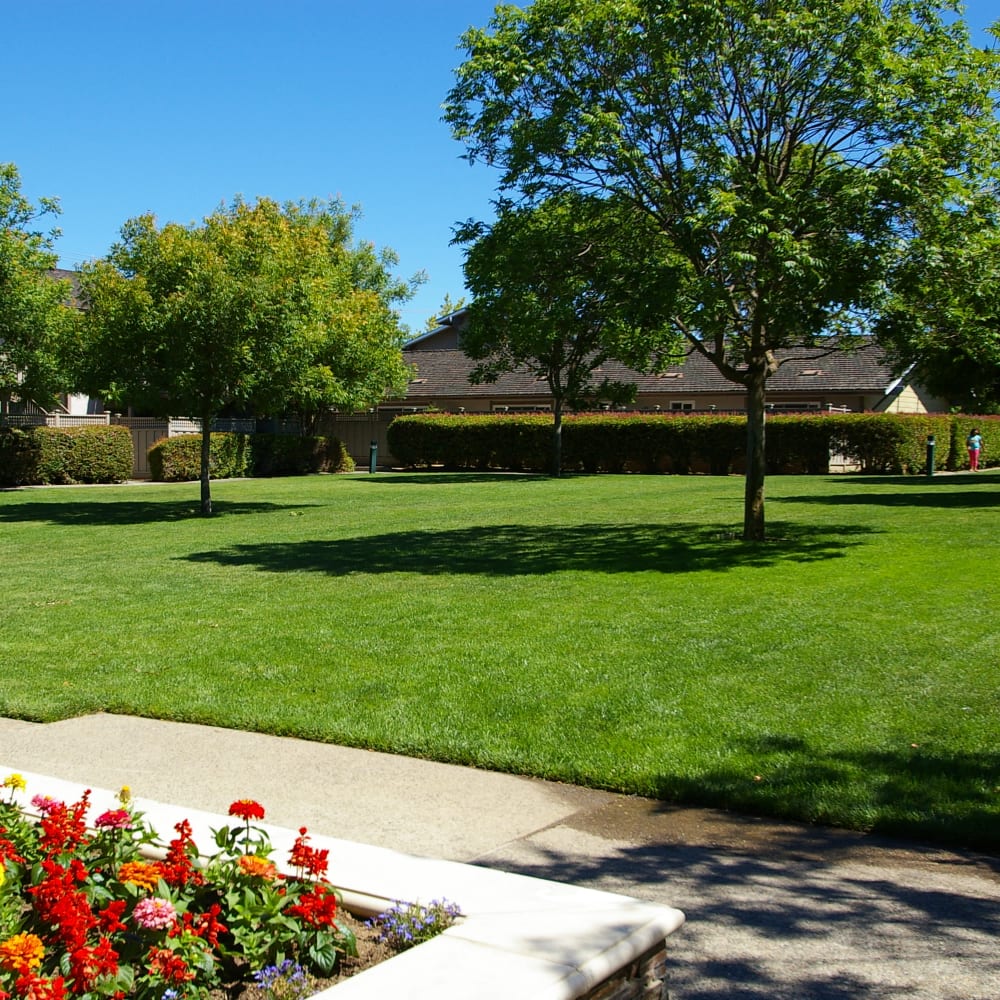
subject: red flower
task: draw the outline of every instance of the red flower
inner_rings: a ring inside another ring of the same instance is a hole
[[[19,996],[25,1000],[66,1000],[66,992],[62,975],[49,980],[43,977],[38,977],[31,974],[25,974],[16,981],[15,987]]]
[[[219,935],[227,930],[226,926],[217,919],[221,909],[219,904],[213,903],[207,912],[196,915],[188,911],[181,914],[181,922],[173,927],[168,933],[168,937],[178,937],[185,933],[204,939],[213,948],[217,947]]]
[[[72,807],[68,807],[62,802],[55,803],[39,821],[43,832],[40,845],[48,854],[55,854],[65,850],[70,850],[80,845],[86,837],[86,822],[85,818],[89,803],[90,790],[88,789]]]
[[[118,971],[118,953],[111,947],[110,940],[102,937],[96,947],[80,947],[70,954],[70,974],[73,980],[73,992],[78,993],[89,992],[97,979],[103,976],[114,977]]]
[[[24,863],[24,858],[18,853],[15,845],[8,839],[0,837],[0,866],[5,860],[9,860],[19,863]],[[0,833],[7,832],[6,828],[0,826]]]
[[[126,900],[118,900],[110,902],[107,907],[98,912],[98,924],[100,929],[106,933],[114,933],[128,930],[126,924],[120,920],[126,906]]]
[[[300,896],[298,902],[287,908],[286,913],[297,917],[305,923],[315,927],[334,926],[337,909],[337,899],[335,893],[327,887],[318,884],[314,889]]]
[[[235,816],[248,822],[251,820],[263,820],[265,816],[264,808],[257,802],[251,799],[243,799],[233,802],[230,806],[228,812],[229,816]]]
[[[300,870],[303,875],[312,876],[323,876],[328,870],[328,849],[316,849],[307,844],[308,839],[306,827],[301,827],[299,836],[295,841],[290,853],[290,861],[292,866]]]
[[[202,886],[206,879],[203,874],[193,863],[193,858],[199,855],[193,841],[190,823],[185,819],[174,826],[179,836],[171,841],[165,859],[161,864],[163,878],[171,886],[177,887],[189,885]]]
[[[159,975],[168,982],[181,983],[193,980],[196,974],[189,969],[183,958],[177,955],[172,950],[155,947],[150,947],[148,954],[148,972],[153,975]]]

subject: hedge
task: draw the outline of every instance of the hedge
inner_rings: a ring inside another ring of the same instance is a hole
[[[278,476],[325,472],[353,471],[354,465],[343,444],[336,438],[291,436],[270,434],[245,434],[220,432],[210,435],[210,474],[213,479],[237,478],[251,476]],[[157,481],[187,481],[200,479],[202,437],[199,433],[161,439],[153,444],[147,453],[152,480]]]
[[[125,427],[101,425],[66,428],[44,427],[0,428],[0,486],[117,483],[126,481],[132,475],[133,461],[131,432]]]
[[[828,473],[831,454],[840,454],[867,473],[925,473],[928,436],[935,435],[935,468],[957,470],[969,467],[964,445],[969,429],[976,425],[984,436],[984,463],[997,464],[1000,459],[1000,417],[934,415],[809,413],[772,415],[767,418],[766,457],[768,473]],[[604,413],[568,415],[563,422],[563,467],[564,471],[725,474],[745,471],[746,417],[740,415]],[[552,418],[547,414],[420,414],[397,417],[388,428],[388,443],[395,460],[405,468],[440,466],[450,469],[546,471],[551,456]]]

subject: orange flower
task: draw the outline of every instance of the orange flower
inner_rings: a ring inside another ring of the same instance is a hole
[[[0,943],[0,967],[15,972],[24,973],[40,966],[44,951],[44,947],[41,940],[36,935],[28,933],[19,933]]]
[[[278,873],[275,865],[267,860],[256,855],[243,855],[238,860],[239,868],[243,874],[250,876],[255,876],[270,880],[276,878]]]
[[[159,881],[164,875],[163,867],[160,862],[133,862],[124,862],[120,867],[118,874],[119,881],[123,883],[131,883],[151,891],[156,888]]]

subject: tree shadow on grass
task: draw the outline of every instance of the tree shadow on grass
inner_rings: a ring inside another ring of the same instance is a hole
[[[442,471],[420,472],[403,471],[356,477],[353,482],[374,485],[439,485],[458,484],[533,483],[551,481],[552,477],[539,473],[509,472],[456,472]],[[570,475],[562,478],[572,478]]]
[[[734,540],[728,531],[699,524],[635,525],[591,524],[568,526],[504,525],[435,530],[418,530],[334,540],[236,545],[227,549],[194,553],[184,557],[190,561],[233,566],[250,566],[266,572],[316,572],[336,576],[383,573],[462,574],[489,576],[543,575],[563,571],[589,571],[605,573],[723,571],[744,567],[767,567],[787,561],[807,562],[844,557],[849,549],[862,543],[871,530],[853,525],[818,528],[774,525],[775,542],[752,544]]]
[[[991,485],[1000,487],[1000,474],[970,474],[961,476],[919,477],[893,476],[835,477],[826,481],[845,491],[821,495],[812,494],[768,497],[768,504],[782,504],[797,503],[829,506],[860,505],[895,507],[921,507],[947,509],[980,509],[1000,506],[1000,490],[969,490],[969,486]],[[893,492],[876,492],[870,487],[892,486]]]
[[[865,804],[871,815],[872,833],[981,849],[1000,855],[1000,752],[959,753],[906,744],[898,750],[823,751],[810,748],[802,738],[776,735],[731,740],[733,745],[753,755],[750,770],[723,767],[701,774],[695,779],[667,773],[654,780],[654,794],[661,800],[732,809],[753,815],[783,818],[814,817],[820,822],[836,822],[849,812],[857,774],[866,774],[866,786],[874,790]]]
[[[64,503],[37,501],[0,505],[0,523],[40,522],[70,526],[133,525],[179,521],[201,518],[199,501],[195,498],[182,500],[128,501],[114,500]],[[230,516],[279,512],[285,510],[299,510],[314,505],[219,501],[213,500],[213,515],[205,521]]]

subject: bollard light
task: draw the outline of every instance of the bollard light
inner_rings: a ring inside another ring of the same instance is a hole
[[[369,473],[372,474],[376,473],[378,444],[377,440],[372,439],[370,446],[369,467]]]

